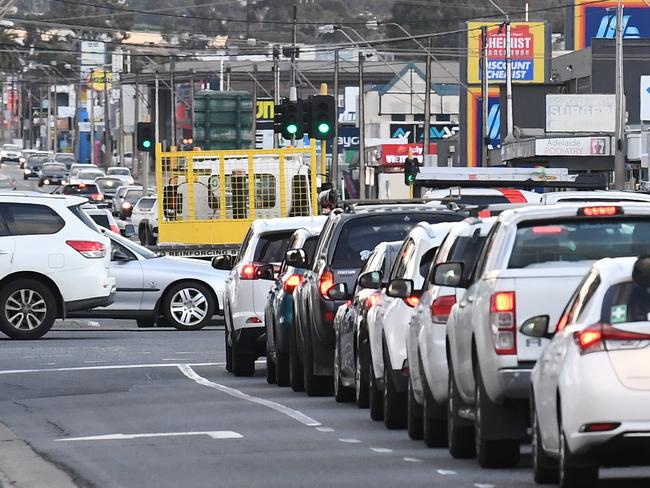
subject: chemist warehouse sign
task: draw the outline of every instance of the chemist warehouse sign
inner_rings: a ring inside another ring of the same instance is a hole
[[[511,28],[512,78],[514,82],[543,83],[545,79],[545,53],[546,43],[544,22],[512,22]],[[468,22],[468,84],[481,84],[482,74],[481,52],[483,44],[481,32],[481,26],[487,26],[488,78],[489,82],[506,82],[506,31],[504,25],[493,22]]]

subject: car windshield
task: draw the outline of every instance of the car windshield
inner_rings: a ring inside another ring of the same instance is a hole
[[[63,173],[66,169],[65,165],[59,164],[44,164],[42,168],[44,172],[59,172],[63,171]]]
[[[55,160],[59,162],[73,162],[76,160],[75,159],[74,155],[70,154],[58,154],[55,156]]]
[[[82,170],[78,172],[77,177],[80,179],[86,179],[93,180],[98,177],[104,176],[104,173],[100,171],[92,170]]]
[[[30,165],[35,165],[40,166],[50,161],[51,160],[45,157],[40,156],[38,157],[30,157],[28,161],[29,166]]]
[[[384,242],[403,240],[408,232],[419,222],[426,222],[432,224],[443,222],[462,220],[464,216],[451,214],[430,214],[426,213],[408,214],[399,213],[397,214],[384,214],[352,219],[344,225],[339,236],[331,265],[335,268],[353,268],[360,269],[378,244]]]
[[[107,174],[110,175],[129,176],[131,171],[127,168],[109,168]]]
[[[650,244],[650,219],[622,218],[589,219],[526,223],[518,227],[515,240],[508,267],[512,269],[538,267],[551,267],[559,265],[585,265],[605,257],[613,257],[636,256],[646,254]]]
[[[151,210],[156,202],[156,198],[142,198],[138,201],[137,205],[140,210]]]
[[[122,184],[121,180],[114,178],[96,178],[95,183],[103,190],[114,191]]]
[[[91,195],[99,192],[97,185],[93,184],[73,184],[64,186],[62,193],[65,195]]]
[[[125,195],[124,197],[125,201],[130,202],[128,203],[135,204],[143,195],[143,191],[141,190],[128,190]]]

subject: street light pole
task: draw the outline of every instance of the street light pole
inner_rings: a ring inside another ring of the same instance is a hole
[[[615,124],[615,147],[614,170],[614,188],[618,190],[625,190],[625,156],[623,152],[623,145],[625,134],[625,106],[623,70],[623,8],[621,0],[618,0],[616,15],[616,75],[615,98],[616,119]]]
[[[430,130],[431,108],[431,96],[432,74],[431,56],[427,55],[426,62],[426,67],[425,82],[426,86],[424,106],[424,127],[423,150],[424,157],[429,156],[430,152]],[[429,38],[428,43],[429,51],[431,50],[432,44],[431,38]]]
[[[338,189],[338,146],[339,124],[338,106],[339,88],[339,75],[340,53],[338,49],[335,49],[334,54],[334,72],[333,93],[335,101],[335,110],[334,133],[332,144],[332,159],[330,173],[330,178],[334,194],[338,195],[337,191]]]
[[[513,112],[512,89],[512,68],[511,37],[511,26],[509,14],[505,11],[493,0],[488,1],[503,14],[505,18],[505,42],[506,82],[506,109],[507,131],[505,139],[505,142],[509,142],[514,139],[513,132]]]
[[[359,144],[359,198],[363,200],[366,198],[366,191],[365,172],[366,168],[365,155],[365,106],[364,83],[364,60],[365,54],[360,50],[358,59],[359,81],[358,116],[359,130],[360,139]]]

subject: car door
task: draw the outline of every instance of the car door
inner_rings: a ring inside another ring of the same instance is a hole
[[[13,258],[15,247],[15,238],[10,234],[3,216],[3,209],[6,204],[0,204],[0,279],[9,274],[12,270]]]
[[[134,253],[124,246],[115,240],[111,239],[111,264],[110,275],[116,278],[116,293],[114,301],[107,309],[112,310],[121,310],[134,311],[141,310],[142,306],[144,289],[144,273],[142,263]]]

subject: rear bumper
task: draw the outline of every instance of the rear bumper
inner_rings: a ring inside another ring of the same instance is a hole
[[[102,297],[97,297],[79,300],[65,302],[65,306],[66,312],[73,312],[81,310],[87,310],[92,309],[98,307],[105,307],[110,305],[113,303],[116,291],[114,286],[108,296]]]
[[[532,367],[519,367],[517,368],[505,368],[499,370],[499,380],[503,397],[511,399],[520,399],[527,400],[529,397],[531,381]]]
[[[632,431],[625,432],[610,439],[603,444],[594,449],[593,454],[598,461],[598,465],[615,467],[638,466],[646,466],[650,465],[650,430],[642,431]],[[644,427],[648,430],[648,424]]]

